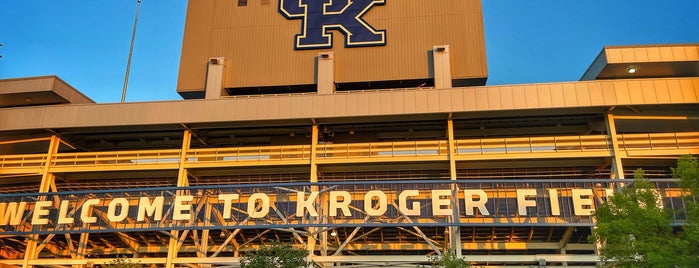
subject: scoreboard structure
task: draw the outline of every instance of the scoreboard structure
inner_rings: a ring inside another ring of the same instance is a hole
[[[451,251],[479,267],[595,267],[599,260],[596,245],[587,240],[595,226],[594,209],[619,188],[631,185],[631,173],[641,167],[662,196],[663,206],[679,209],[685,205],[670,169],[681,154],[699,154],[699,44],[604,47],[579,81],[517,85],[483,86],[487,77],[480,1],[474,0],[318,0],[215,0],[189,2],[177,90],[186,100],[133,103],[96,103],[55,76],[0,80],[0,267],[96,267],[122,256],[148,267],[240,267],[240,258],[275,240],[309,250],[309,260],[322,267],[412,267],[429,264],[429,257]]]

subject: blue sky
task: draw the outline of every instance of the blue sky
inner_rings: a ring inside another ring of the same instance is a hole
[[[699,0],[639,0],[631,1],[609,0],[483,0],[483,5],[489,75],[488,85],[568,81],[577,81],[604,45],[699,43]],[[17,0],[4,2],[0,11],[0,53],[0,79],[55,74],[99,103],[120,101],[136,4],[137,0]],[[178,100],[176,85],[187,0],[142,0],[127,96],[127,101]]]

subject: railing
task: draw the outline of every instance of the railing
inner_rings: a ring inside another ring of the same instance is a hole
[[[562,136],[495,138],[463,139],[455,141],[455,154],[465,157],[459,160],[468,160],[468,156],[488,156],[494,159],[502,157],[531,157],[535,154],[569,156],[573,153],[589,156],[598,156],[611,150],[609,139],[604,135],[583,135],[579,136]],[[339,144],[319,144],[316,153],[317,159],[328,162],[339,161],[357,162],[378,160],[395,161],[428,160],[444,160],[448,153],[448,140],[431,140],[429,141],[413,141]],[[311,145],[282,145],[274,146],[189,149],[186,155],[186,164],[196,167],[203,167],[210,164],[223,165],[230,163],[238,163],[242,165],[291,164],[299,164],[311,158]],[[108,169],[112,166],[140,166],[146,169],[160,165],[165,168],[172,168],[172,164],[179,164],[180,149],[159,150],[59,153],[50,160],[53,167],[60,169],[79,167],[75,171],[96,167]],[[619,134],[618,139],[620,149],[627,152],[631,151],[649,155],[699,152],[699,132]],[[0,155],[0,173],[33,172],[44,166],[47,160],[45,154],[25,154],[23,155]]]
[[[193,149],[188,151],[186,157],[188,163],[232,162],[247,162],[251,161],[255,162],[264,161],[304,160],[310,159],[311,151],[310,145],[291,145],[287,146],[272,146],[250,147],[217,148],[205,149]]]
[[[120,151],[98,152],[63,153],[56,154],[52,160],[52,166],[60,167],[65,166],[84,166],[107,165],[143,165],[150,164],[179,163],[179,158],[180,150],[176,149],[170,149],[168,150],[155,150],[133,151]]]
[[[407,157],[444,156],[448,155],[448,142],[443,140],[437,140],[435,141],[419,141],[397,142],[361,143],[335,144],[320,144],[317,149],[316,156],[320,159],[339,159],[362,158],[395,157]]]
[[[677,149],[682,149],[699,148],[699,132],[681,132],[677,133],[657,133],[635,134],[619,134],[618,140],[620,149],[627,150],[654,150]]]
[[[611,148],[606,135],[586,135],[584,136],[560,136],[538,137],[497,138],[467,139],[456,141],[456,155],[501,154],[546,153],[572,152],[593,151],[607,151]]]
[[[42,167],[46,161],[46,154],[25,154],[21,155],[0,155],[0,168],[27,168],[31,167],[35,168],[38,167]]]

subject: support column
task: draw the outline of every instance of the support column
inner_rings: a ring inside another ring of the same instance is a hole
[[[439,89],[452,87],[452,79],[450,63],[450,49],[449,45],[442,45],[440,46],[434,46],[432,51],[433,55],[433,66],[434,76],[435,88]]]
[[[55,176],[50,171],[52,164],[52,160],[57,153],[60,145],[60,138],[52,134],[42,172],[42,178],[39,189],[39,193],[46,193],[50,191],[51,187],[55,180]],[[27,245],[25,251],[24,259],[22,267],[32,267],[29,262],[38,258],[39,251],[37,251],[38,245],[39,235],[33,234],[27,237]],[[41,196],[38,201],[45,201],[47,197]]]
[[[191,132],[188,130],[184,130],[183,134],[183,138],[179,161],[178,177],[177,182],[177,187],[185,187],[189,186],[188,173],[185,166],[187,153],[190,147],[191,141]],[[165,266],[167,268],[174,268],[173,260],[177,257],[179,249],[178,243],[179,237],[179,231],[174,230],[170,232],[170,236],[168,246],[168,253]],[[183,190],[178,190],[175,195],[181,195],[186,194]]]
[[[618,138],[616,130],[615,122],[613,114],[607,114],[606,121],[606,125],[609,139],[611,140],[612,149],[611,154],[613,158],[612,167],[612,179],[618,179],[622,180],[625,179],[624,176],[623,167],[621,159],[621,153],[619,147]]]
[[[317,75],[316,79],[317,85],[317,94],[332,94],[335,92],[334,69],[334,52],[323,52],[318,54],[317,59]]]
[[[313,124],[311,134],[311,145],[310,168],[310,183],[318,183],[318,172],[316,160],[318,140],[318,135],[319,133],[317,124]],[[308,257],[308,261],[311,261],[317,243],[316,239],[317,227],[309,227],[309,234],[307,237],[307,249],[309,253]],[[318,221],[321,217],[315,218],[309,215],[308,221],[309,223],[313,221]],[[319,191],[318,186],[316,185],[311,186],[311,191],[314,192]],[[326,212],[320,211],[321,216]]]
[[[223,86],[225,70],[225,57],[213,57],[208,60],[207,66],[207,72],[205,86],[205,99],[219,99],[224,95],[224,86]]]
[[[453,121],[450,117],[447,122],[448,152],[450,168],[450,181],[457,181],[456,164],[456,145],[454,137],[454,132]],[[462,248],[460,231],[460,227],[458,226],[450,226],[449,238],[450,240],[451,248],[457,258],[462,258]],[[458,184],[452,183],[451,187],[452,195],[452,207],[453,211],[452,220],[454,224],[458,224],[460,220],[458,196],[459,196],[459,189]]]

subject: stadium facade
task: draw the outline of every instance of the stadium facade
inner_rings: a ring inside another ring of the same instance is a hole
[[[427,263],[428,256],[452,250],[480,267],[546,267],[550,266],[593,267],[597,264],[596,245],[587,240],[595,223],[592,211],[640,167],[658,188],[664,205],[678,210],[685,204],[669,170],[680,155],[699,153],[699,44],[605,47],[579,81],[521,85],[484,86],[487,77],[481,8],[479,0],[390,1],[386,0],[322,1],[216,1],[189,2],[178,86],[183,101],[97,104],[55,76],[0,80],[0,267],[97,266],[123,255],[144,265],[158,267],[238,267],[240,257],[276,240],[310,250],[310,259],[322,267],[412,267]]]

